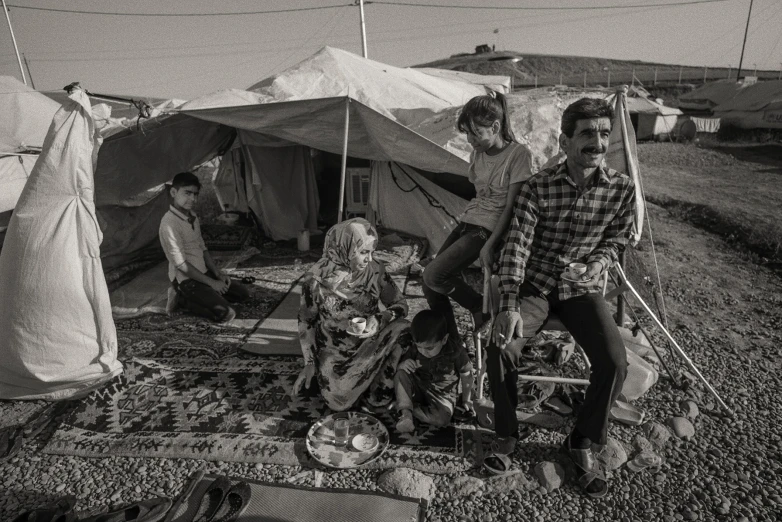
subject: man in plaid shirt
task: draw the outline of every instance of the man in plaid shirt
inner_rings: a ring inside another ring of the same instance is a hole
[[[586,353],[592,366],[590,381],[574,430],[564,442],[563,449],[576,463],[582,488],[591,496],[603,496],[607,490],[607,484],[591,451],[592,443],[605,444],[609,411],[621,390],[627,367],[624,343],[600,290],[601,275],[612,265],[630,240],[635,196],[634,184],[629,176],[601,166],[608,147],[614,111],[605,100],[585,98],[572,103],[563,113],[559,146],[568,156],[564,162],[539,172],[524,183],[515,204],[506,244],[500,260],[500,311],[495,322],[487,360],[492,397],[495,405],[496,453],[511,454],[520,436],[516,417],[518,365],[525,342],[541,329],[550,312],[554,312]],[[588,269],[578,282],[563,280],[563,270],[572,262],[585,263]]]

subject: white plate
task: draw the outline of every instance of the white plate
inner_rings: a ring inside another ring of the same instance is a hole
[[[587,281],[589,280],[578,279],[572,279],[564,275],[562,275],[561,278],[563,280],[572,283],[581,283]]]

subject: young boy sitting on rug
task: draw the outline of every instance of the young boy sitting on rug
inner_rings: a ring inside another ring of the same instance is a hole
[[[179,304],[196,314],[220,322],[230,322],[237,314],[228,302],[240,302],[248,299],[250,294],[248,289],[217,268],[203,241],[198,218],[192,211],[198,197],[201,185],[197,176],[189,172],[181,172],[174,177],[170,190],[172,202],[168,212],[162,218],[159,229],[159,235],[162,246],[169,263],[169,277],[176,292]]]
[[[449,335],[447,322],[445,317],[440,311],[424,310],[414,316],[409,332],[415,345],[402,358],[395,375],[396,404],[399,414],[399,419],[396,425],[397,432],[408,433],[414,430],[414,418],[424,423],[439,427],[449,424],[453,415],[457,394],[457,384],[461,380],[462,394],[462,406],[469,412],[473,412],[471,399],[473,386],[472,366],[463,344]]]

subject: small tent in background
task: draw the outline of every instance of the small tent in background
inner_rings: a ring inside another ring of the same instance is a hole
[[[7,226],[13,209],[32,170],[42,146],[53,117],[60,105],[12,77],[0,75],[0,237]]]
[[[710,82],[705,84],[701,87],[679,97],[679,108],[688,112],[694,112],[704,114],[710,113],[716,106],[726,102],[734,97],[742,88],[742,84],[734,80],[720,80],[722,81]]]
[[[627,106],[638,140],[659,140],[668,139],[678,129],[679,117],[683,115],[682,111],[676,108],[666,106],[646,97],[635,95],[627,95]]]
[[[734,97],[714,107],[714,114],[721,119],[722,125],[731,124],[744,129],[782,129],[782,81],[766,81],[744,86]]]

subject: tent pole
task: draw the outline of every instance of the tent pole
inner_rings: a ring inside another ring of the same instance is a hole
[[[341,168],[340,186],[338,210],[338,223],[341,223],[343,219],[344,201],[345,197],[346,173],[346,167],[348,148],[349,126],[349,108],[350,98],[346,96],[345,109],[345,120]]]
[[[24,84],[27,85],[26,76],[23,67],[14,33],[12,27],[5,0],[2,0],[3,9],[11,36],[16,55],[19,68],[21,73],[22,79]]]
[[[667,330],[634,288],[633,288],[623,270],[620,264],[613,265],[617,270],[622,285],[630,291],[633,296],[641,305],[656,325],[663,333],[672,344],[678,353],[685,361],[694,374],[698,377],[708,390],[715,398],[729,416],[733,417],[733,412],[721,398],[717,392],[701,373],[691,360],[673,338]]]

